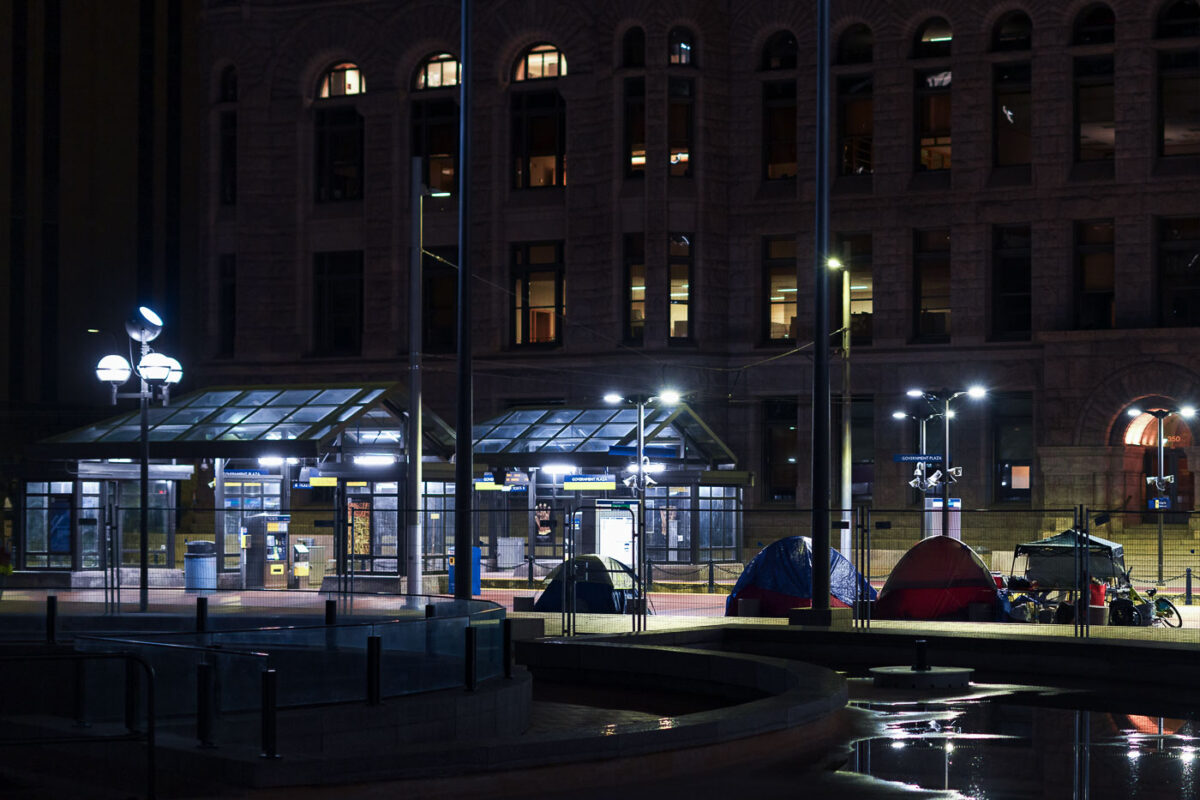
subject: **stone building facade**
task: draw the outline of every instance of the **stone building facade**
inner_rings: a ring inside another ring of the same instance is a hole
[[[934,3],[834,0],[832,22],[831,239],[849,268],[854,498],[878,508],[912,508],[911,468],[891,456],[917,451],[915,425],[892,418],[893,410],[926,415],[904,392],[987,386],[988,400],[955,400],[951,459],[965,470],[955,489],[966,507],[1145,507],[1153,439],[1130,407],[1175,408],[1200,400],[1200,107],[1200,10],[1194,0]],[[472,60],[472,285],[476,420],[519,402],[593,402],[607,392],[676,387],[757,477],[747,506],[806,508],[811,417],[816,40],[814,4],[780,0],[569,3],[513,0],[476,3]],[[459,4],[449,1],[311,3],[209,0],[202,13],[202,66],[208,89],[199,238],[197,379],[204,384],[402,378],[406,370],[411,158],[422,156],[429,188],[452,187]],[[432,404],[454,418],[453,273],[426,258],[426,387]],[[423,212],[425,248],[455,263],[456,208],[454,195],[425,197]],[[1200,473],[1185,419],[1169,418],[1177,507],[1192,507]],[[940,420],[934,420],[927,449],[941,452]]]

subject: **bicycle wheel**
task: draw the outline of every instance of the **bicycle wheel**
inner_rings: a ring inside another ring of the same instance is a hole
[[[1164,623],[1166,626],[1176,628],[1181,627],[1182,623],[1182,618],[1178,610],[1172,602],[1165,598],[1156,598],[1155,605],[1156,618]]]

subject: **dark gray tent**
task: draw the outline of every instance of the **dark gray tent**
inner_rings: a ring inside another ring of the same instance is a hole
[[[1076,585],[1076,570],[1083,566],[1081,559],[1084,551],[1084,534],[1074,529],[1067,529],[1053,536],[1040,540],[1017,545],[1014,554],[1014,575],[1016,571],[1017,558],[1026,556],[1024,577],[1044,588],[1051,587],[1071,588]],[[1122,545],[1093,535],[1088,537],[1087,546],[1091,576],[1101,581],[1121,578],[1125,571]]]

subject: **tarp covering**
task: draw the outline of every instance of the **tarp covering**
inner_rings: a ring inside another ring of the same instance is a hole
[[[571,601],[567,596],[565,567],[570,564],[574,578],[574,610],[581,613],[625,613],[629,601],[636,597],[635,576],[630,567],[611,557],[589,554],[574,557],[571,561],[559,565],[547,575],[548,586],[535,601],[534,610],[541,612],[564,611],[564,600]]]
[[[791,609],[812,606],[812,542],[807,537],[793,536],[774,542],[766,547],[746,566],[727,601],[726,616],[737,616],[738,599],[758,599],[760,616],[787,616]],[[830,602],[832,607],[850,607],[858,595],[859,599],[875,599],[875,592],[847,558],[831,548],[830,555]]]
[[[998,617],[999,592],[990,571],[978,555],[968,546],[950,536],[933,536],[916,543],[898,561],[881,591],[873,615],[881,619],[922,619],[926,620],[969,619],[969,606],[974,603],[987,604],[989,617]]]
[[[1076,547],[1081,557],[1083,550],[1083,533],[1074,529],[1067,529],[1053,536],[1037,541],[1017,545],[1014,554],[1014,569],[1018,557],[1025,555],[1027,559],[1024,577],[1031,582],[1035,582],[1041,587],[1073,587],[1077,584],[1076,576],[1077,562]],[[1094,536],[1089,536],[1088,547],[1091,577],[1103,581],[1122,578],[1125,570],[1122,544]]]

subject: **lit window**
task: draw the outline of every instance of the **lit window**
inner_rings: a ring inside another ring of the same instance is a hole
[[[669,82],[668,131],[669,175],[686,177],[691,175],[694,156],[693,148],[694,116],[693,96],[695,83],[690,79],[671,78]]]
[[[917,167],[922,170],[948,170],[951,166],[951,94],[952,72],[947,70],[920,71],[916,75],[917,134]]]
[[[998,65],[994,66],[993,95],[993,157],[995,166],[1029,165],[1032,153],[1032,134],[1031,71],[1028,63]]]
[[[1161,38],[1176,38],[1200,36],[1200,0],[1177,0],[1163,8],[1159,16],[1156,28],[1156,37]]]
[[[690,304],[692,293],[691,280],[693,259],[692,234],[670,234],[669,241],[668,266],[669,272],[669,300],[668,309],[669,339],[682,341],[692,338],[689,324]]]
[[[796,244],[794,235],[764,238],[763,247],[764,278],[767,301],[765,305],[766,314],[765,327],[767,340],[771,342],[783,342],[794,341],[797,336],[797,277]]]
[[[423,90],[457,86],[459,82],[460,68],[459,63],[451,53],[442,53],[430,57],[423,62],[416,75],[415,88],[419,90]]]
[[[994,498],[996,502],[1027,502],[1031,499],[1032,479],[1032,465],[1035,449],[1033,430],[1032,399],[1028,393],[1014,393],[1007,396],[999,394],[990,397],[989,404],[992,414],[992,429],[995,466]]]
[[[913,58],[924,58],[945,57],[950,55],[953,36],[951,26],[944,18],[936,17],[925,22],[918,31],[914,43]]]
[[[838,249],[844,269],[849,269],[850,312],[851,345],[870,345],[873,334],[873,269],[872,264],[873,244],[871,234],[844,234],[837,237]],[[839,302],[836,317],[839,321],[838,327],[842,326]]]
[[[645,77],[633,77],[624,79],[625,105],[625,130],[626,176],[639,176],[644,174],[646,163],[645,96]]]
[[[797,177],[797,166],[796,85],[794,81],[763,83],[763,117],[765,176],[768,180]]]
[[[669,34],[669,45],[668,50],[670,65],[695,65],[694,35],[688,28],[678,27],[671,30]]]
[[[567,75],[567,63],[564,55],[553,44],[539,44],[530,48],[517,62],[514,72],[514,81],[522,81],[559,78]]]
[[[1076,45],[1105,44],[1114,42],[1115,18],[1111,8],[1103,4],[1097,4],[1087,8],[1077,16],[1074,25],[1074,33],[1072,43]]]
[[[624,258],[626,269],[626,297],[625,332],[624,339],[631,344],[642,344],[644,340],[646,275],[644,251],[644,234],[639,233],[624,235]]]
[[[1107,55],[1076,59],[1074,65],[1075,93],[1075,156],[1077,161],[1100,161],[1113,159],[1115,151],[1115,114],[1114,101],[1113,56]]]
[[[915,339],[923,341],[945,341],[949,339],[951,330],[950,283],[950,231],[945,229],[916,232],[914,245],[915,313]]]
[[[1028,15],[1021,11],[1015,10],[1009,12],[1002,16],[993,29],[992,44],[992,49],[997,52],[1030,50],[1032,41],[1032,23]]]
[[[795,36],[789,31],[784,30],[776,33],[769,38],[763,50],[762,69],[766,71],[796,69],[798,60],[798,46]]]
[[[864,24],[855,24],[846,29],[838,39],[836,63],[842,65],[871,63],[873,59],[873,34],[870,28]]]
[[[513,283],[513,328],[512,341],[514,345],[556,345],[561,343],[561,322],[564,312],[562,251],[562,243],[530,243],[513,245],[514,268]]]
[[[321,81],[318,96],[324,98],[358,95],[365,92],[365,81],[359,68],[353,63],[347,62],[336,64],[323,74]]]
[[[456,192],[456,171],[458,144],[458,105],[453,97],[428,96],[423,99],[414,101],[412,105],[412,156],[422,158],[423,183],[431,192]]]
[[[1163,156],[1200,155],[1200,50],[1190,49],[1185,51],[1160,52],[1158,58],[1159,154]]]
[[[1114,227],[1112,220],[1089,221],[1075,224],[1076,294],[1076,329],[1110,329],[1115,327]]]

